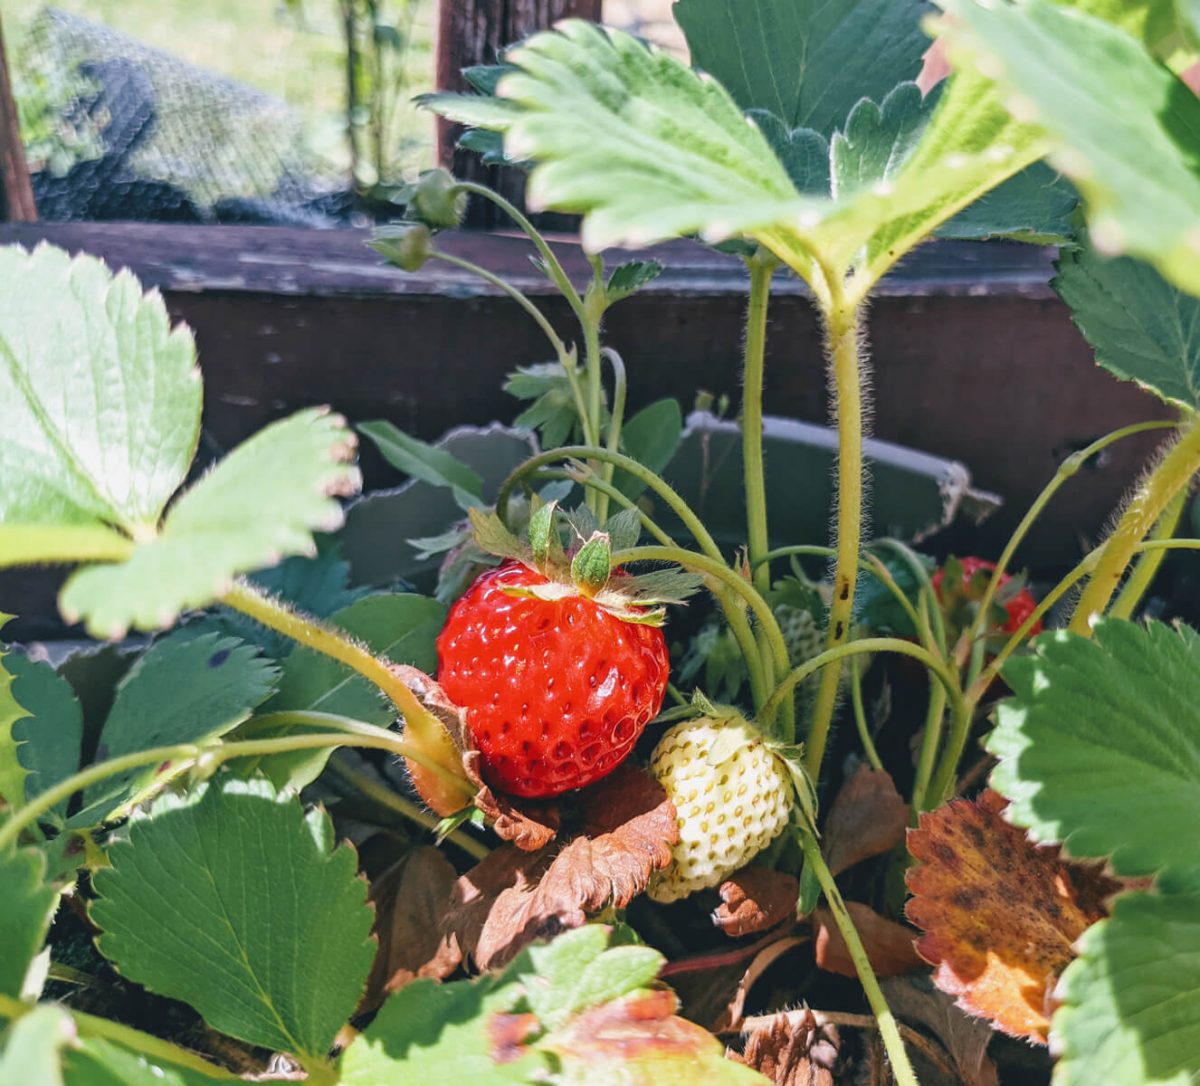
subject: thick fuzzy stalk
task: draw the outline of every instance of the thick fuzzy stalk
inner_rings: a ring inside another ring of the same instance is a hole
[[[826,316],[829,355],[834,391],[839,441],[836,538],[837,554],[826,644],[829,651],[843,645],[849,636],[861,546],[863,491],[863,411],[861,375],[859,309],[846,303],[839,287]],[[806,744],[805,769],[817,781],[837,702],[841,672],[841,660],[835,660],[822,674]]]
[[[1117,589],[1139,545],[1151,530],[1175,495],[1188,486],[1200,468],[1200,416],[1194,416],[1181,431],[1179,439],[1147,477],[1130,502],[1113,532],[1103,546],[1099,560],[1071,619],[1070,631],[1089,637],[1094,621],[1101,616]]]
[[[1130,619],[1145,594],[1149,589],[1166,555],[1165,548],[1146,552],[1142,554],[1109,612],[1111,618]],[[1180,488],[1158,521],[1150,537],[1153,542],[1173,538],[1187,504],[1188,488]]]
[[[801,833],[800,840],[806,862],[812,869],[824,893],[837,926],[843,938],[873,1013],[898,1086],[919,1086],[895,1019],[887,1003],[867,954],[833,876],[823,858],[818,842],[807,833]]]

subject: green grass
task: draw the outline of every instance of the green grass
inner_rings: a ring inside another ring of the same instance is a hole
[[[102,24],[198,66],[246,84],[286,101],[303,115],[311,146],[325,159],[344,169],[347,159],[344,143],[345,62],[335,0],[304,0],[301,15],[292,15],[281,0],[55,0],[52,6]],[[405,63],[412,95],[428,89],[432,82],[432,36],[433,0],[413,0],[417,4],[414,37]],[[405,107],[397,125],[397,139],[406,145],[405,161],[414,167],[428,164],[433,125],[428,117]],[[36,16],[46,5],[45,0],[4,0],[3,21],[10,55],[19,62],[23,40]]]

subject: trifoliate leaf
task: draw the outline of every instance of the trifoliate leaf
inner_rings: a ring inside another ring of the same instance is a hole
[[[191,332],[182,326],[172,329],[164,304],[156,293],[143,294],[138,281],[126,271],[115,276],[101,261],[42,245],[31,253],[15,246],[0,248],[0,282],[7,284],[0,299],[0,428],[6,437],[0,445],[0,520],[6,524],[102,528],[116,526],[135,536],[154,529],[165,505],[186,474],[198,441],[202,390]]]
[[[1074,322],[1095,350],[1098,363],[1119,378],[1134,381],[1168,401],[1181,403],[1190,408],[1200,408],[1200,300],[1173,287],[1151,265],[1131,258],[1103,259],[1088,245],[1062,254],[1053,286],[1071,308]]]
[[[868,97],[861,100],[850,113],[843,130],[833,134],[830,146],[830,172],[833,197],[838,197],[894,177],[914,150],[931,116],[938,97],[937,89],[925,96],[914,82],[896,85],[878,105]]]
[[[986,68],[1011,112],[1044,131],[1051,140],[1050,161],[1075,183],[1083,196],[1094,243],[1106,254],[1127,253],[1151,261],[1170,281],[1193,293],[1200,293],[1200,136],[1200,101],[1188,87],[1124,31],[1100,19],[1046,0],[994,4],[973,0],[939,0],[951,17],[943,26],[955,65]]]
[[[1112,619],[1098,624],[1091,639],[1061,631],[1040,635],[1031,656],[1010,662],[1003,672],[1015,695],[999,707],[996,728],[985,744],[1001,761],[992,774],[993,786],[1012,801],[1010,821],[1030,829],[1037,841],[1062,841],[1071,856],[1109,858],[1116,874],[1130,876],[1200,872],[1200,850],[1190,829],[1200,823],[1200,635],[1185,626],[1177,631],[1158,622],[1142,626]]]
[[[412,477],[435,485],[460,489],[475,498],[481,498],[482,482],[480,475],[445,449],[434,446],[405,434],[390,422],[379,420],[360,424],[358,430],[372,441],[389,464]]]
[[[733,5],[724,0],[679,0],[673,12],[687,39],[693,63],[723,83],[743,109],[766,109],[779,117],[789,129],[805,126],[827,137],[844,124],[856,102],[865,97],[880,101],[900,82],[917,78],[928,43],[919,23],[931,7],[920,0],[848,0],[832,4],[816,0],[757,0],[753,3]]]
[[[70,622],[83,617],[91,634],[117,639],[129,628],[152,629],[171,624],[181,611],[211,603],[230,588],[234,575],[272,565],[287,555],[314,552],[313,530],[333,531],[344,519],[336,498],[356,492],[361,481],[356,467],[348,463],[355,441],[341,417],[311,408],[273,424],[242,444],[174,503],[158,536],[139,543],[126,563],[90,567],[74,574],[63,589],[59,604]]]
[[[91,918],[101,930],[97,945],[123,975],[160,994],[190,1003],[214,1029],[255,1045],[292,1054],[309,1068],[323,1061],[336,1035],[355,1009],[373,959],[372,914],[351,848],[334,846],[332,826],[323,811],[305,812],[297,800],[280,802],[265,782],[225,781],[182,798],[163,797],[146,818],[132,823],[128,839],[108,850],[112,866],[96,873]]]
[[[1004,238],[1039,244],[1061,244],[1074,236],[1073,217],[1079,203],[1079,196],[1073,185],[1043,161],[1029,166],[976,201],[938,228],[937,237],[961,240],[980,240]]]
[[[701,78],[678,60],[619,30],[605,31],[580,21],[567,21],[511,50],[507,58],[517,69],[501,78],[497,92],[516,109],[505,129],[506,153],[535,161],[526,193],[530,206],[586,213],[581,235],[586,248],[593,252],[622,243],[637,246],[694,231],[717,239],[798,216],[807,208],[758,129],[747,122],[728,92],[714,80]]]
[[[28,972],[44,941],[59,893],[45,882],[46,862],[41,853],[31,850],[0,852],[0,948],[0,994],[13,999],[25,998],[24,988]]]
[[[1111,916],[1082,935],[1079,959],[1066,970],[1058,995],[1064,1002],[1053,1017],[1051,1040],[1061,1055],[1054,1078],[1065,1086],[1190,1086],[1200,1074],[1200,894],[1135,893],[1117,899]]]
[[[225,734],[249,717],[252,711],[272,694],[280,675],[277,667],[260,655],[257,647],[217,633],[196,634],[185,628],[155,643],[135,663],[118,685],[112,708],[100,733],[97,760],[105,760],[159,746],[205,742]],[[108,816],[121,807],[125,793],[135,794],[151,782],[164,767],[133,770],[106,778],[84,792],[85,807],[74,824],[85,826]]]
[[[553,448],[567,444],[573,434],[582,433],[576,403],[569,378],[560,363],[541,363],[520,368],[508,377],[504,387],[506,391],[520,399],[534,401],[513,421],[516,426],[539,431],[543,448]]]
[[[4,658],[3,665],[9,669],[13,677],[12,692],[27,715],[16,721],[12,728],[12,738],[17,743],[16,756],[22,771],[27,773],[24,783],[25,801],[31,800],[79,770],[83,728],[82,710],[71,685],[48,664],[14,653]],[[41,817],[44,822],[60,823],[66,814],[66,800]]]

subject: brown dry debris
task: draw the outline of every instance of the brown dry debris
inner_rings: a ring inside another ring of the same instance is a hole
[[[756,1070],[777,1086],[834,1086],[833,1069],[838,1056],[839,1039],[835,1027],[820,1026],[810,1010],[774,1017],[769,1024],[748,1034],[743,1054],[731,1056],[737,1061]]]
[[[455,882],[443,929],[481,970],[506,963],[528,943],[583,924],[589,915],[612,905],[621,908],[645,888],[652,873],[669,865],[678,833],[675,809],[656,780],[644,771],[627,765],[582,795],[582,831],[568,843],[554,842],[536,852],[523,851],[511,842],[498,849]]]
[[[751,866],[736,872],[719,887],[721,903],[713,913],[713,923],[726,935],[735,938],[764,931],[789,919],[794,919],[799,892],[798,882],[793,876],[760,866]]]
[[[970,1012],[987,1018],[1006,1033],[1045,1043],[1053,1006],[1050,996],[1061,973],[1074,956],[1073,945],[1086,928],[1104,916],[1103,902],[1122,887],[1091,865],[1075,864],[1062,859],[1058,847],[1033,845],[1022,830],[1004,821],[1005,799],[989,789],[975,802],[959,799],[921,817],[919,828],[909,832],[909,850],[920,863],[909,871],[907,881],[913,896],[907,908],[908,919],[925,932],[916,945],[920,955],[935,966],[934,982]]]
[[[908,821],[908,808],[897,791],[890,775],[864,764],[843,785],[830,809],[824,830],[823,850],[827,864],[835,876],[861,861],[887,852],[902,841]]]
[[[856,902],[847,902],[846,907],[851,916],[873,970],[880,977],[900,975],[921,966],[922,962],[912,945],[916,934],[909,928],[882,916],[866,905]],[[829,909],[823,906],[815,909],[812,918],[815,957],[818,967],[832,973],[852,978],[858,975],[843,938]]]
[[[482,779],[479,771],[480,753],[471,749],[463,754],[463,764],[468,777],[478,788],[474,803],[490,822],[495,833],[502,839],[511,842],[523,851],[536,852],[550,843],[558,833],[561,821],[560,807],[554,802],[535,802],[493,792]]]

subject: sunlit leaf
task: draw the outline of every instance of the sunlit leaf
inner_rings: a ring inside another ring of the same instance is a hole
[[[42,854],[29,850],[0,852],[0,948],[0,995],[15,999],[23,998],[26,978],[34,959],[42,947],[59,893],[45,882],[46,864]]]

